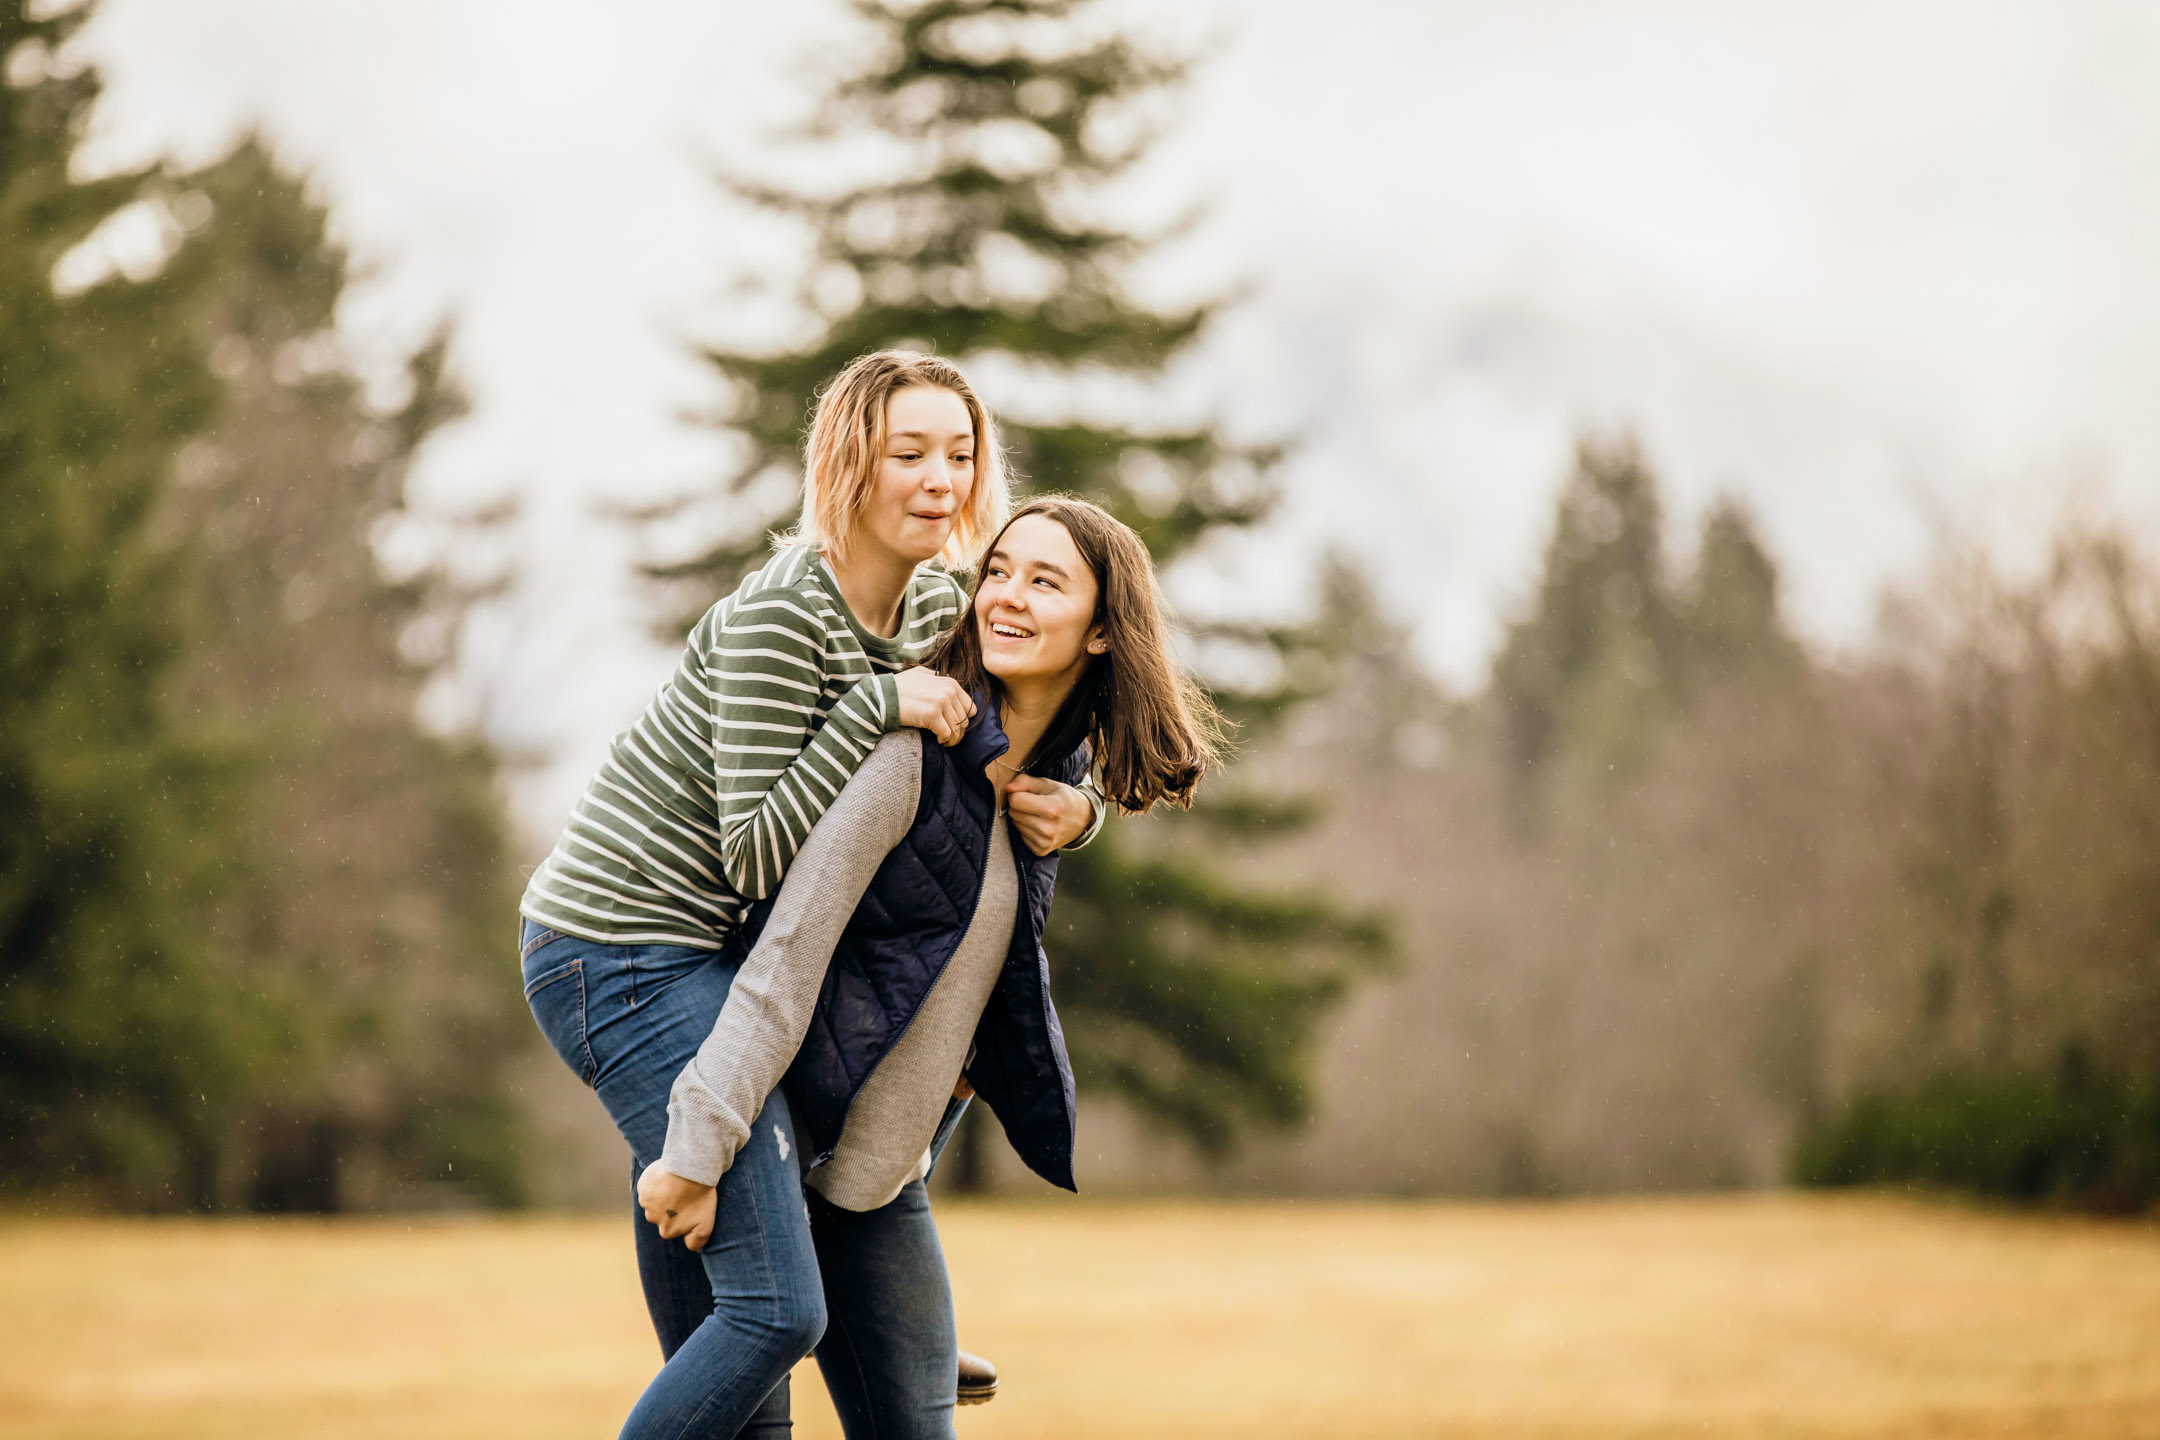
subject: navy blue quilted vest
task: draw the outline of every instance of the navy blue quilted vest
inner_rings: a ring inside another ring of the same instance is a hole
[[[978,694],[976,718],[961,743],[949,748],[925,739],[919,802],[910,831],[882,863],[835,948],[805,1040],[786,1076],[787,1093],[798,1130],[820,1163],[832,1153],[850,1105],[878,1063],[900,1036],[965,936],[983,887],[996,800],[983,768],[1011,748],[992,706]],[[1074,1191],[1075,1093],[1068,1053],[1051,999],[1042,937],[1055,886],[1057,856],[1036,857],[1008,827],[1020,888],[1016,922],[1003,966],[979,1023],[966,1076],[1029,1168],[1055,1185]],[[1085,747],[1038,770],[1051,778],[1075,785],[1086,772],[1090,752]],[[746,922],[742,943],[753,944],[768,907],[760,904]]]

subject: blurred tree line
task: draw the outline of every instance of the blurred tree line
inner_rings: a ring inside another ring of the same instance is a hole
[[[1404,1142],[1359,1153],[1406,1158],[1372,1183],[1532,1192],[1759,1183],[1911,1181],[2114,1208],[2160,1199],[2160,572],[2114,529],[2067,529],[2040,572],[2014,579],[1980,553],[1949,548],[1931,578],[1888,599],[1877,644],[1835,663],[1809,653],[1784,623],[1777,570],[1744,507],[1712,505],[1688,557],[1669,544],[1655,471],[1629,440],[1583,442],[1558,500],[1538,582],[1479,696],[1441,704],[1449,746],[1425,775],[1381,752],[1375,778],[1335,761],[1339,731],[1290,752],[1340,794],[1366,845],[1353,868],[1410,900],[1415,970],[1335,1062],[1334,1081],[1451,1155],[1427,1162]],[[1359,886],[1332,833],[1282,856],[1287,868]]]
[[[1329,1063],[1331,1082],[1375,1137],[1330,1188],[1578,1189],[1903,1179],[2129,1208],[2160,1188],[2160,572],[2113,530],[2067,530],[2040,572],[2014,577],[1968,553],[1887,607],[1881,644],[1833,663],[1794,641],[1774,564],[1742,506],[1712,506],[1685,557],[1669,540],[1655,470],[1634,444],[1586,440],[1562,489],[1538,581],[1478,696],[1443,696],[1353,560],[1321,566],[1314,618],[1295,627],[1200,623],[1192,639],[1254,752],[1193,816],[1119,824],[1066,865],[1051,953],[1083,1088],[1113,1091],[1208,1155],[1313,1110],[1324,1020],[1390,949],[1389,909],[1411,963]],[[98,82],[61,52],[83,13],[0,4],[0,800],[0,1187],[148,1207],[295,1209],[516,1198],[519,1168],[505,1076],[528,1031],[502,959],[515,903],[492,753],[414,718],[484,587],[493,516],[474,516],[435,561],[388,574],[381,542],[412,523],[405,482],[419,447],[459,409],[439,340],[405,359],[395,386],[364,385],[332,328],[347,265],[301,185],[254,143],[196,173],[155,167],[77,182],[67,164]],[[1128,278],[1158,240],[1116,222],[1115,185],[1147,152],[1184,71],[1078,0],[862,1],[869,59],[834,85],[812,128],[872,174],[812,191],[737,184],[802,227],[813,259],[774,334],[711,349],[737,462],[712,490],[667,513],[651,573],[671,620],[711,603],[793,513],[797,446],[815,386],[867,348],[919,344],[967,361],[1002,414],[1025,483],[1095,498],[1136,526],[1172,572],[1267,518],[1280,453],[1173,415],[1161,392],[1218,307],[1150,308]]]
[[[435,734],[415,718],[422,687],[446,659],[476,588],[447,562],[391,579],[377,556],[384,530],[408,519],[404,481],[418,447],[458,410],[439,339],[403,364],[394,403],[377,403],[340,350],[333,325],[347,264],[301,184],[252,141],[198,172],[149,167],[78,183],[68,165],[99,84],[63,47],[88,10],[0,2],[0,491],[0,837],[0,1174],[9,1193],[72,1192],[102,1206],[323,1209],[516,1197],[518,1168],[503,1068],[527,1030],[501,967],[515,906],[494,757],[479,740]]]
[[[2068,525],[2038,573],[2014,578],[1976,551],[1947,555],[1932,585],[1893,606],[1879,683],[1903,700],[1908,727],[1895,777],[1902,822],[1896,857],[1902,904],[1888,970],[1870,977],[1895,1006],[1897,1041],[1857,1075],[1851,1100],[1810,1127],[1796,1153],[1796,1174],[1810,1182],[1914,1181],[2110,1209],[2139,1209],[2160,1200],[2160,573],[2119,526]]]
[[[1193,816],[1118,826],[1069,862],[1050,946],[1079,1076],[1222,1160],[1241,1131],[1296,1123],[1315,1108],[1323,1020],[1390,949],[1389,910],[1422,972],[1370,997],[1382,1018],[1333,1059],[1332,1080],[1372,1134],[1363,1171],[1331,1171],[1330,1188],[1396,1187],[1443,1143],[1477,1155],[1474,1184],[1511,1191],[1914,1177],[2020,1194],[2150,1198],[2160,1175],[2154,1000],[2160,969],[2160,852],[2149,833],[2160,764],[2160,584],[2118,535],[2069,535],[2045,578],[2014,585],[1971,558],[1902,609],[1883,646],[1836,664],[1808,652],[1786,627],[1776,565],[1738,502],[1712,505],[1684,558],[1669,541],[1655,471],[1631,440],[1579,445],[1529,604],[1508,631],[1483,694],[1443,696],[1354,560],[1322,565],[1314,618],[1297,627],[1196,623],[1193,650],[1246,731],[1254,757]],[[794,513],[799,439],[817,385],[866,349],[928,347],[967,361],[999,410],[1024,484],[1093,498],[1133,524],[1171,575],[1268,517],[1280,452],[1174,416],[1164,390],[1220,306],[1153,307],[1135,298],[1132,273],[1179,224],[1142,234],[1119,218],[1118,188],[1169,122],[1184,65],[1087,0],[856,0],[866,58],[835,80],[806,129],[827,185],[728,183],[800,228],[811,258],[792,294],[760,310],[773,324],[709,349],[735,459],[712,489],[659,513],[668,547],[648,569],[676,625],[733,582]],[[954,1168],[979,1172],[979,1127]]]

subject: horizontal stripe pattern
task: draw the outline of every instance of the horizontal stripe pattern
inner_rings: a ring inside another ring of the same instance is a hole
[[[780,552],[693,626],[679,666],[638,722],[618,736],[551,853],[529,880],[520,911],[538,923],[602,943],[720,947],[736,927],[745,906],[774,892],[798,848],[882,735],[899,727],[896,672],[916,663],[964,608],[964,594],[952,575],[931,566],[918,571],[905,597],[899,631],[890,642],[867,635],[853,622],[813,549],[795,545]]]

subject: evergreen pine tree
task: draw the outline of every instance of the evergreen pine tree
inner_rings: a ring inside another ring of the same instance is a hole
[[[1577,446],[1575,466],[1560,496],[1536,600],[1529,615],[1511,627],[1494,668],[1494,689],[1519,823],[1534,823],[1541,780],[1563,756],[1605,773],[1639,757],[1677,686],[1680,624],[1673,610],[1662,552],[1662,510],[1654,478],[1631,439],[1603,445],[1586,439]]]
[[[245,725],[259,760],[246,814],[250,861],[220,908],[219,942],[257,989],[280,996],[288,1028],[279,1063],[265,1068],[223,1129],[222,1204],[319,1210],[392,1204],[416,1182],[447,1182],[487,1200],[513,1199],[519,1187],[503,1072],[531,1032],[504,965],[516,907],[493,754],[481,741],[429,732],[415,715],[422,688],[450,653],[469,594],[439,569],[386,579],[374,539],[405,516],[405,478],[418,447],[463,407],[444,376],[441,338],[407,363],[403,403],[378,412],[344,358],[333,325],[348,266],[300,184],[252,142],[192,180],[206,217],[198,240],[213,268],[202,317],[225,393],[215,426],[185,453],[172,513],[178,526],[203,537],[202,630],[181,676],[186,703],[207,723]],[[459,549],[485,551],[487,534],[464,534]]]
[[[1683,600],[1683,617],[1689,638],[1691,669],[1701,676],[1714,677],[1760,670],[1789,669],[1801,659],[1798,645],[1783,624],[1779,603],[1779,580],[1775,563],[1763,547],[1748,509],[1729,496],[1715,503],[1702,528],[1692,585]]]
[[[810,332],[795,344],[710,350],[728,395],[720,420],[740,438],[739,460],[712,494],[669,514],[678,523],[701,511],[717,543],[652,572],[693,615],[764,553],[769,529],[794,517],[802,430],[816,389],[859,354],[889,345],[927,348],[968,361],[995,354],[1050,385],[1081,370],[1145,384],[1184,351],[1217,309],[1209,302],[1166,313],[1135,301],[1124,276],[1150,243],[1104,218],[1101,190],[1142,156],[1153,137],[1136,107],[1179,81],[1185,68],[1101,24],[1100,8],[1077,0],[858,0],[854,7],[881,51],[827,96],[815,129],[871,141],[889,161],[880,178],[819,195],[743,184],[743,193],[806,224],[815,249],[803,306]],[[1106,1085],[1213,1153],[1245,1122],[1288,1123],[1305,1113],[1307,1060],[1316,1023],[1357,967],[1384,947],[1381,930],[1322,901],[1251,894],[1201,859],[1212,836],[1143,849],[1114,822],[1092,846],[1065,861],[1048,946],[1081,1084]],[[1112,417],[1031,412],[1018,403],[998,406],[1017,471],[1029,485],[1093,499],[1133,526],[1164,566],[1211,536],[1254,523],[1271,503],[1270,450],[1229,442],[1213,424],[1157,429]],[[1278,709],[1298,691],[1279,684],[1229,698],[1253,714]],[[1271,647],[1280,637],[1253,630],[1238,637]]]
[[[1800,653],[1782,622],[1777,602],[1777,573],[1744,507],[1726,497],[1705,518],[1691,584],[1676,586],[1664,555],[1662,504],[1655,475],[1632,438],[1579,442],[1573,471],[1559,498],[1535,602],[1528,614],[1511,627],[1494,667],[1492,689],[1518,824],[1535,825],[1547,782],[1562,770],[1594,777],[1627,773],[1653,746],[1662,727],[1698,687],[1751,670],[1787,667]]]
[[[1349,555],[1334,551],[1324,558],[1319,577],[1319,605],[1311,621],[1282,635],[1291,668],[1300,674],[1314,697],[1293,714],[1288,737],[1298,762],[1337,775],[1428,768],[1444,758],[1458,711],[1416,654],[1412,629],[1395,617],[1374,589],[1361,564]]]
[[[52,59],[87,10],[55,16],[6,0],[0,27],[0,466],[0,791],[12,818],[0,835],[0,1174],[11,1187],[94,1186],[105,1204],[295,1207],[392,1200],[403,1183],[452,1178],[495,1200],[516,1190],[500,1071],[525,1030],[499,964],[514,907],[490,754],[420,730],[413,705],[426,674],[399,651],[421,620],[454,630],[459,602],[436,575],[385,583],[370,543],[377,526],[396,517],[412,452],[453,406],[436,345],[412,365],[412,398],[393,415],[371,412],[329,335],[345,267],[316,210],[255,145],[195,175],[151,167],[81,184],[68,178],[68,158],[98,89],[94,71],[57,72]]]
[[[0,804],[8,818],[0,830],[0,1172],[12,1186],[80,1182],[148,1204],[192,1204],[208,1187],[216,1116],[243,1084],[251,1056],[250,995],[223,982],[201,920],[236,847],[229,802],[240,781],[232,756],[177,726],[166,702],[167,680],[190,635],[189,548],[160,531],[157,509],[176,451],[210,421],[219,392],[195,318],[206,258],[179,242],[186,208],[170,178],[147,168],[75,184],[68,160],[99,86],[94,71],[59,72],[53,58],[85,13],[0,1],[0,462]],[[143,243],[119,250],[114,274],[105,240]]]

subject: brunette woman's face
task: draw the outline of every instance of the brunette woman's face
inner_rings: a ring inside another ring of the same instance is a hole
[[[967,407],[958,395],[944,388],[917,385],[897,391],[888,398],[885,442],[872,492],[861,519],[859,536],[913,566],[943,551],[974,489],[976,458],[975,434]]]
[[[1094,623],[1099,591],[1094,575],[1065,526],[1045,514],[1023,515],[1006,528],[987,560],[975,595],[974,612],[985,670],[1009,686],[1017,682],[1077,681],[1092,654],[1101,653],[1104,642],[1101,629]]]

